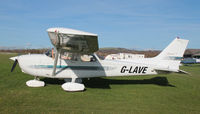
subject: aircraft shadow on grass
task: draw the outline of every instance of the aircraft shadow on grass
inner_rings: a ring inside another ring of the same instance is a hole
[[[108,79],[97,77],[99,78],[90,78],[90,80],[86,79],[83,79],[83,82],[86,87],[91,88],[109,89],[110,89],[110,85],[120,85],[139,84],[143,85],[144,84],[152,84],[160,86],[176,87],[176,86],[169,84],[168,79],[165,77],[156,77],[148,79],[134,80],[127,80],[121,79],[123,80],[117,79]],[[65,83],[64,80],[56,79],[46,78],[41,79],[41,80],[46,82],[44,83],[51,84],[61,84]]]
[[[156,77],[149,79],[133,80],[127,80],[111,79],[97,78],[93,78],[89,80],[84,80],[84,85],[89,88],[95,88],[110,89],[110,85],[123,85],[134,84],[132,85],[137,84],[153,84],[161,86],[165,86],[174,87],[176,86],[169,84],[169,83],[166,77]]]

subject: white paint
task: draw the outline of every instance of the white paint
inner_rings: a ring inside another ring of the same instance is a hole
[[[96,61],[81,61],[79,58],[77,61],[73,60],[62,59],[59,56],[55,74],[52,76],[53,67],[54,63],[54,59],[43,54],[33,54],[23,55],[15,57],[9,58],[13,60],[17,59],[20,67],[23,72],[31,75],[40,77],[57,78],[64,78],[62,79],[70,78],[72,79],[71,83],[66,83],[61,86],[66,91],[81,91],[85,89],[84,84],[74,83],[77,78],[81,78],[102,77],[127,76],[150,75],[159,73],[158,71],[176,72],[180,72],[179,68],[180,60],[175,59],[182,57],[188,43],[188,40],[176,38],[156,57],[152,58],[131,59],[127,60],[126,59],[120,60],[100,60],[94,53],[92,57],[96,58]],[[49,32],[57,30],[64,33],[68,32],[68,34],[88,35],[92,35],[92,34],[79,31],[66,29],[62,28],[51,28],[47,30]],[[26,83],[29,87],[40,87],[44,86],[44,82],[36,80],[31,80]],[[79,55],[81,54],[76,54]]]
[[[10,59],[14,61],[19,57],[17,56],[9,58]]]
[[[115,76],[125,76],[144,75],[157,74],[156,70],[161,70],[173,72],[179,72],[179,68],[180,60],[174,60],[170,58],[173,57],[180,57],[184,56],[179,54],[171,56],[172,55],[168,55],[161,57],[148,58],[129,60],[99,60],[97,56],[94,56],[98,59],[94,62],[90,62],[76,61],[70,60],[58,59],[58,67],[59,67],[59,65],[66,67],[65,69],[61,68],[56,69],[56,75],[52,77],[52,72],[53,68],[52,66],[54,63],[54,59],[43,54],[33,54],[29,55],[23,55],[18,57],[18,60],[20,68],[26,73],[35,76],[54,78],[82,78],[99,77],[103,77],[108,76],[106,77]],[[121,71],[123,66],[126,66],[130,70],[131,68],[140,67],[148,67],[146,72],[144,73],[132,73],[125,71],[127,72],[121,73]],[[185,46],[188,42],[187,40],[179,39],[177,41],[182,40],[184,48],[186,48]],[[163,53],[168,53],[165,49]],[[175,48],[174,50],[178,49],[179,48]],[[176,42],[177,40],[172,41]],[[176,45],[176,43],[172,44]]]
[[[44,87],[45,85],[46,84],[42,81],[41,81],[34,79],[35,80],[30,80],[26,82],[26,85],[29,87]]]
[[[200,63],[200,59],[196,59],[196,62],[199,63]]]
[[[86,32],[72,29],[68,28],[50,28],[46,30],[48,31],[46,32],[53,32],[57,31],[57,32],[65,34],[78,35],[86,35],[93,36],[97,36],[97,34]]]
[[[65,83],[61,86],[65,92],[66,91],[72,92],[79,91],[83,91],[85,88],[86,87],[82,84],[76,83],[69,82]]]

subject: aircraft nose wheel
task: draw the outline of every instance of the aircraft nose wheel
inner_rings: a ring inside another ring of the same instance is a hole
[[[62,84],[62,86],[60,87],[62,87],[64,91],[73,92],[79,91],[83,91],[85,88],[84,84],[79,83],[83,81],[80,79],[71,79],[71,82],[69,82],[69,79],[65,79],[66,83]]]
[[[26,85],[29,87],[44,87],[45,85],[44,81],[40,81],[38,77],[34,77],[36,78],[34,80],[30,80],[26,82]]]

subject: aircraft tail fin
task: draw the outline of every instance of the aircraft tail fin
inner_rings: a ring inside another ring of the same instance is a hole
[[[159,54],[159,55],[153,58],[157,61],[159,61],[159,63],[156,63],[160,65],[159,70],[170,71],[175,72],[179,72],[179,68],[181,60],[183,57],[183,55],[186,49],[187,45],[189,41],[189,40],[182,39],[176,38]]]
[[[177,37],[178,38],[176,38],[162,51],[159,55],[155,57],[156,59],[167,60],[181,60],[186,49],[187,45],[189,41],[190,40],[181,39]]]

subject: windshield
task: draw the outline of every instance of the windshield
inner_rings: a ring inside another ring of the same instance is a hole
[[[105,57],[98,54],[96,54],[97,56],[100,60],[104,60],[105,58]]]
[[[53,47],[52,49],[47,50],[44,54],[47,56],[52,57],[56,56],[55,55]]]

